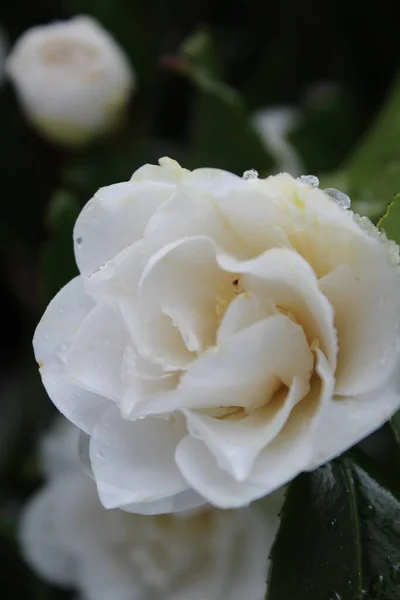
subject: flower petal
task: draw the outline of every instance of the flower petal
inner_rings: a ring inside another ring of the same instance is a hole
[[[110,400],[84,389],[70,381],[66,378],[64,365],[53,363],[40,369],[43,384],[50,398],[58,410],[69,420],[75,425],[87,433],[91,433],[93,428],[108,408],[110,405]]]
[[[400,381],[397,368],[390,381],[382,387],[357,396],[349,397],[344,396],[336,397],[328,404],[315,431],[313,455],[309,470],[316,468],[325,462],[334,458],[382,426],[400,407]]]
[[[150,502],[142,503],[134,503],[122,506],[121,509],[126,512],[144,515],[152,515],[172,513],[177,513],[198,508],[206,504],[206,500],[200,495],[192,489],[189,489],[174,495]]]
[[[178,162],[168,157],[159,158],[159,165],[145,164],[134,172],[131,178],[131,182],[144,182],[142,181],[157,183],[177,184],[183,175],[188,172],[188,171],[180,166]]]
[[[231,600],[238,600],[249,599],[260,600],[265,597],[269,568],[269,557],[280,523],[279,514],[282,508],[284,500],[283,489],[271,494],[262,500],[262,507],[253,505],[248,509],[243,509],[237,512],[242,513],[243,525],[243,531],[239,533],[231,547],[233,555],[229,565],[229,571],[226,577],[227,584],[225,594],[221,597]]]
[[[77,556],[60,541],[60,527],[58,509],[61,499],[65,497],[66,488],[64,480],[60,480],[46,487],[34,496],[25,509],[21,517],[19,534],[21,550],[25,558],[42,577],[58,585],[68,587],[77,585],[79,565]]]
[[[312,381],[311,389],[307,397],[297,404],[283,429],[276,437],[260,454],[249,477],[249,483],[264,487],[264,494],[268,494],[281,487],[303,471],[308,470],[313,459],[314,446],[314,438],[327,406],[331,402],[334,386],[334,379],[331,367],[322,352],[317,348],[317,365],[316,370],[319,376]],[[331,430],[328,436],[332,436]]]
[[[312,187],[296,179],[285,173],[276,176],[272,176],[258,182],[258,187],[266,197],[262,209],[258,211],[258,227],[262,232],[262,227],[272,222],[284,230],[293,249],[301,255],[312,267],[317,276],[321,277],[325,275],[338,265],[351,263],[354,241],[358,238],[366,236],[354,220],[351,212],[343,209],[325,193],[317,187]],[[271,203],[274,207],[275,212],[271,213]],[[246,205],[246,215],[251,211]],[[227,202],[227,210],[231,205]]]
[[[226,339],[219,347],[212,348],[202,354],[188,366],[176,390],[158,397],[153,398],[135,408],[135,414],[140,415],[165,413],[186,408],[211,408],[225,406],[233,406],[249,408],[256,408],[264,405],[283,383],[289,388],[295,375],[307,382],[313,365],[313,359],[302,328],[283,315],[276,315],[258,322]],[[275,350],[278,346],[281,350],[278,354]]]
[[[300,256],[292,250],[284,248],[274,248],[253,259],[246,261],[238,261],[227,255],[219,255],[217,259],[221,267],[227,271],[234,273],[242,273],[240,280],[245,290],[253,292],[260,298],[264,297],[281,309],[293,315],[295,320],[302,325],[310,345],[316,339],[334,369],[335,368],[337,348],[333,309],[328,300],[319,289],[318,281],[310,265]]]
[[[86,282],[87,291],[100,302],[106,302],[116,307],[121,313],[126,327],[136,344],[142,356],[162,365],[167,370],[178,370],[184,367],[193,357],[187,348],[179,331],[175,326],[171,317],[165,314],[159,314],[153,320],[152,327],[144,326],[142,318],[138,309],[138,287],[143,271],[151,257],[158,249],[158,242],[154,240],[148,243],[144,240],[141,240],[134,245],[122,252],[109,262],[99,271],[90,276]]]
[[[202,169],[184,175],[173,196],[151,217],[143,235],[146,239],[155,238],[161,239],[163,245],[184,237],[199,236],[203,235],[211,238],[224,250],[240,256],[249,256],[248,246],[220,213],[216,205],[213,193],[217,191],[217,187],[225,185],[226,181],[234,183],[241,178],[227,172],[210,169]],[[219,180],[217,176],[211,185],[208,178],[199,176],[200,171],[214,172],[222,174]],[[198,177],[199,185],[195,184]]]
[[[194,437],[203,441],[214,455],[219,467],[225,470],[237,481],[244,481],[248,476],[258,455],[279,433],[284,426],[294,406],[307,394],[309,387],[308,382],[295,377],[289,391],[285,388],[278,391],[267,405],[238,420],[218,419],[190,410],[183,411],[187,419],[188,432]]]
[[[267,317],[279,314],[277,309],[271,302],[270,306],[265,299],[261,299],[251,292],[244,292],[235,297],[229,305],[223,317],[217,332],[217,345],[221,344],[226,338],[251,325]]]
[[[141,238],[145,227],[148,221],[157,208],[170,197],[176,187],[170,183],[160,182],[137,181],[139,182],[123,182],[101,188],[82,210],[76,222],[74,230],[75,259],[82,275],[88,276],[123,250]]]
[[[222,508],[235,508],[246,505],[264,495],[263,488],[259,485],[247,482],[237,482],[227,473],[218,467],[215,458],[203,442],[187,436],[177,446],[175,457],[178,466],[182,474],[190,485],[213,505]]]
[[[122,362],[121,398],[118,403],[123,416],[129,416],[136,405],[140,402],[145,402],[154,395],[161,394],[175,388],[179,381],[179,376],[177,372],[166,372],[158,365],[147,361],[138,355],[137,351],[131,345],[126,347]]]
[[[47,365],[50,361],[63,362],[67,351],[85,317],[94,306],[93,300],[85,293],[82,279],[79,275],[65,285],[49,304],[36,329],[33,340],[33,345],[37,362],[41,365]]]
[[[171,421],[159,418],[148,418],[132,422],[122,419],[119,410],[116,406],[112,406],[93,430],[90,446],[90,458],[101,501],[106,508],[114,508],[135,503],[150,502],[174,495],[187,489],[187,485],[180,474],[174,462],[174,451],[179,438]]]
[[[197,353],[214,344],[218,320],[216,306],[219,293],[230,285],[230,293],[234,296],[234,288],[231,275],[223,272],[216,262],[217,247],[210,238],[197,236],[198,237],[184,238],[166,245],[152,256],[145,268],[139,286],[139,307],[141,319],[147,321],[145,325],[148,328],[152,326],[151,320],[160,313],[170,316],[181,334],[189,351]]]
[[[66,356],[66,374],[69,379],[77,383],[86,389],[113,400],[120,399],[121,381],[121,364],[127,341],[127,334],[126,329],[119,313],[112,307],[100,304],[93,309],[83,322]]]
[[[352,266],[342,265],[320,280],[320,287],[334,308],[335,314],[335,324],[338,332],[339,344],[338,363],[336,373],[337,384],[336,393],[342,395],[358,395],[381,386],[389,376],[398,360],[398,355],[400,320],[400,269],[388,261],[385,248],[374,240],[369,240],[354,246],[353,261]]]

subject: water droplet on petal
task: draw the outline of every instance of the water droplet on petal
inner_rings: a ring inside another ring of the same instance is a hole
[[[317,188],[319,185],[319,178],[313,175],[303,175],[297,178],[299,182],[314,188]]]
[[[101,460],[104,459],[104,453],[102,451],[98,450],[96,453],[96,457]]]
[[[89,278],[97,274],[104,269],[107,265],[107,263],[106,263],[99,265],[89,276]]]
[[[56,352],[56,356],[63,362],[65,362],[67,353],[69,348],[69,345],[67,344],[63,344],[59,346]]]
[[[258,178],[259,174],[255,169],[249,169],[251,170],[246,170],[243,174],[242,178],[245,180],[253,180]]]
[[[339,206],[344,209],[349,209],[351,205],[351,201],[349,196],[343,192],[340,191],[334,188],[328,188],[323,191]]]
[[[77,237],[76,239],[76,243],[77,245],[81,245],[83,242],[83,238],[81,237]]]

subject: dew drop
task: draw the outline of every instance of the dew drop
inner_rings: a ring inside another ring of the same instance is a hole
[[[375,598],[379,597],[382,593],[383,592],[385,587],[385,583],[384,579],[382,575],[378,575],[372,580],[369,592],[372,597]]]
[[[76,243],[77,245],[81,245],[83,242],[83,238],[81,237],[77,237],[76,239]]]
[[[303,175],[297,178],[299,182],[314,188],[317,188],[319,185],[319,178],[313,175]]]
[[[255,169],[249,169],[251,170],[246,170],[243,174],[242,178],[245,180],[254,180],[258,178],[259,174]]]
[[[68,344],[63,344],[59,346],[56,352],[56,356],[62,360],[63,362],[65,361],[67,352],[68,352],[69,346]]]
[[[102,451],[98,450],[96,453],[96,457],[101,460],[104,459],[104,453]]]
[[[337,204],[337,205],[343,209],[349,209],[351,205],[351,201],[349,196],[343,192],[340,191],[334,188],[328,188],[323,191]]]
[[[337,519],[333,518],[332,520],[328,522],[328,529],[336,529],[338,524]]]
[[[99,265],[89,276],[89,278],[97,274],[104,269],[107,265],[107,263],[106,263]]]
[[[375,508],[370,504],[363,506],[360,511],[361,516],[364,517],[368,518],[369,517],[373,517],[375,514]]]

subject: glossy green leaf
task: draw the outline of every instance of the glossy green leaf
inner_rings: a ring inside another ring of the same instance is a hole
[[[379,477],[363,455],[344,456],[309,473],[304,473],[290,484],[283,510],[281,526],[272,551],[267,600],[364,600],[368,598],[379,598],[383,600],[398,600],[400,596],[400,498],[398,491]]]
[[[386,212],[380,220],[378,224],[378,228],[382,229],[390,240],[394,240],[398,244],[400,244],[400,194],[397,194],[394,201],[389,205]],[[400,446],[400,410],[392,418],[390,423],[396,439]]]
[[[344,166],[341,174],[345,190],[355,202],[380,203],[384,199],[390,201],[399,190],[400,178],[400,78],[397,78],[389,94],[386,102],[381,109],[372,127],[359,142],[358,146]]]
[[[400,244],[400,194],[397,194],[394,201],[389,205],[386,212],[383,216],[378,223],[378,227],[384,231],[387,235],[388,239],[393,240],[398,244]],[[399,183],[400,186],[400,180]]]
[[[390,423],[396,439],[399,445],[400,445],[400,411],[398,411],[392,418]]]
[[[80,206],[74,196],[63,190],[59,190],[53,197],[48,207],[47,214],[47,225],[49,236],[44,249],[42,264],[44,293],[47,300],[51,299],[69,280],[77,274],[77,269],[74,257],[72,235],[74,225],[80,210]]]
[[[188,154],[184,164],[191,168],[206,166],[226,169],[241,175],[247,169],[254,168],[264,175],[271,169],[273,162],[253,124],[244,102],[239,93],[220,79],[221,69],[217,51],[209,34],[205,31],[198,31],[182,45],[182,62],[176,61],[177,69],[190,79],[196,91],[191,117],[191,125],[188,143]]]

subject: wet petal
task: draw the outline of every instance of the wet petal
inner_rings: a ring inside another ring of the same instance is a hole
[[[101,501],[106,508],[115,508],[134,503],[151,502],[185,491],[188,487],[175,465],[174,458],[175,447],[179,440],[171,421],[158,418],[148,418],[132,422],[122,419],[119,410],[116,406],[112,406],[93,430],[90,446],[90,458]]]

